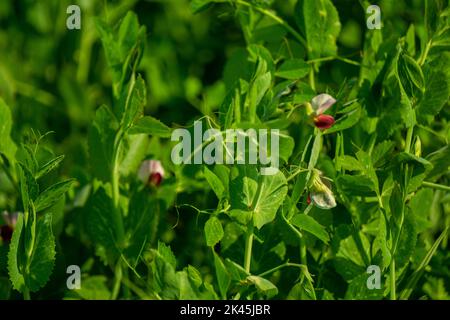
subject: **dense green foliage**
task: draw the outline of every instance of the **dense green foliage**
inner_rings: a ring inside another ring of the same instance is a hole
[[[81,30],[66,29],[68,0],[0,1],[0,213],[0,285],[0,299],[450,299],[450,182],[450,110],[448,102],[450,87],[450,8],[448,0],[297,0],[266,0],[78,1],[81,8]],[[176,142],[170,138],[176,128],[186,128],[193,133],[195,120],[200,120],[204,129],[279,129],[280,170],[273,175],[260,175],[260,164],[174,164],[171,154]],[[380,6],[382,29],[367,29],[368,8],[372,3]],[[81,289],[72,290],[66,285],[68,265],[81,267]],[[381,288],[368,288],[368,266],[378,266],[381,273]]]

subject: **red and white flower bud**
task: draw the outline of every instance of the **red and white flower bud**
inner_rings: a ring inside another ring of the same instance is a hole
[[[162,165],[160,161],[156,160],[146,160],[142,162],[142,163],[138,172],[138,177],[144,184],[148,185],[159,186],[164,178],[165,173]]]
[[[308,105],[312,111],[311,115],[313,119],[314,125],[318,128],[322,130],[328,129],[328,128],[332,127],[335,122],[334,116],[324,114],[324,112],[328,110],[336,101],[333,97],[327,94],[319,94],[311,100],[311,104]]]
[[[4,241],[8,243],[11,241],[13,231],[14,231],[17,221],[18,216],[18,212],[12,213],[8,213],[7,211],[3,211],[5,212],[2,212],[2,218],[4,222],[4,224],[0,226],[0,238]]]
[[[321,114],[315,117],[314,118],[314,125],[318,128],[322,130],[328,129],[328,128],[332,127],[335,122],[334,116]]]

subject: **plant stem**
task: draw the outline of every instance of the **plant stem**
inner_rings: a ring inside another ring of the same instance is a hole
[[[25,288],[23,294],[24,300],[31,300],[30,293],[29,289],[26,287]]]
[[[118,296],[120,289],[120,285],[122,281],[123,275],[122,271],[122,267],[121,260],[119,260],[116,265],[115,276],[114,284],[113,289],[111,296],[111,300],[116,300]]]
[[[406,141],[405,150],[406,153],[410,153],[410,152],[412,141],[413,132],[414,128],[414,124],[407,129]]]
[[[252,252],[253,238],[253,228],[250,229],[247,235],[245,247],[245,254],[244,267],[247,273],[250,273],[251,261]]]
[[[309,74],[310,87],[311,87],[313,91],[316,91],[315,81],[314,72],[314,67],[312,67]]]
[[[287,262],[283,264],[266,271],[258,275],[259,277],[263,277],[271,273],[276,272],[276,271],[286,267],[299,267],[297,268],[303,269],[305,266],[301,264],[291,263]]]
[[[444,185],[433,183],[424,181],[422,184],[422,186],[431,188],[446,191],[450,191],[450,186],[446,186]]]
[[[418,63],[421,67],[424,64],[432,45],[432,41],[430,40],[429,40],[426,45],[425,49],[423,53],[420,57]]]
[[[113,217],[116,228],[117,234],[116,234],[119,245],[123,245],[124,237],[124,228],[123,221],[119,205],[120,196],[119,183],[119,177],[120,179],[119,170],[119,156],[120,152],[122,135],[121,130],[117,135],[115,141],[115,145],[113,157],[112,171],[111,178],[113,207],[114,207],[113,213]]]
[[[391,257],[390,270],[390,299],[392,300],[396,300],[396,277],[395,264],[395,260],[393,256]]]

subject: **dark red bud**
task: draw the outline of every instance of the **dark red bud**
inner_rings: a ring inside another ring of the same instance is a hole
[[[321,114],[321,115],[316,116],[314,119],[314,123],[316,127],[322,130],[332,127],[335,122],[335,119],[330,115]]]
[[[149,177],[149,184],[151,184],[155,186],[159,186],[161,184],[162,180],[162,175],[159,173],[151,173]]]
[[[0,227],[0,236],[3,240],[4,242],[9,243],[11,240],[13,232],[13,230],[10,226],[6,225]]]
[[[308,194],[307,199],[307,204],[309,205],[311,203],[311,199],[310,194]]]

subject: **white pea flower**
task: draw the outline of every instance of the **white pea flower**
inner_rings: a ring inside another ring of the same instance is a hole
[[[144,184],[148,185],[159,186],[163,179],[165,174],[164,169],[160,161],[156,160],[146,160],[142,162],[142,163],[138,172],[138,177]]]

